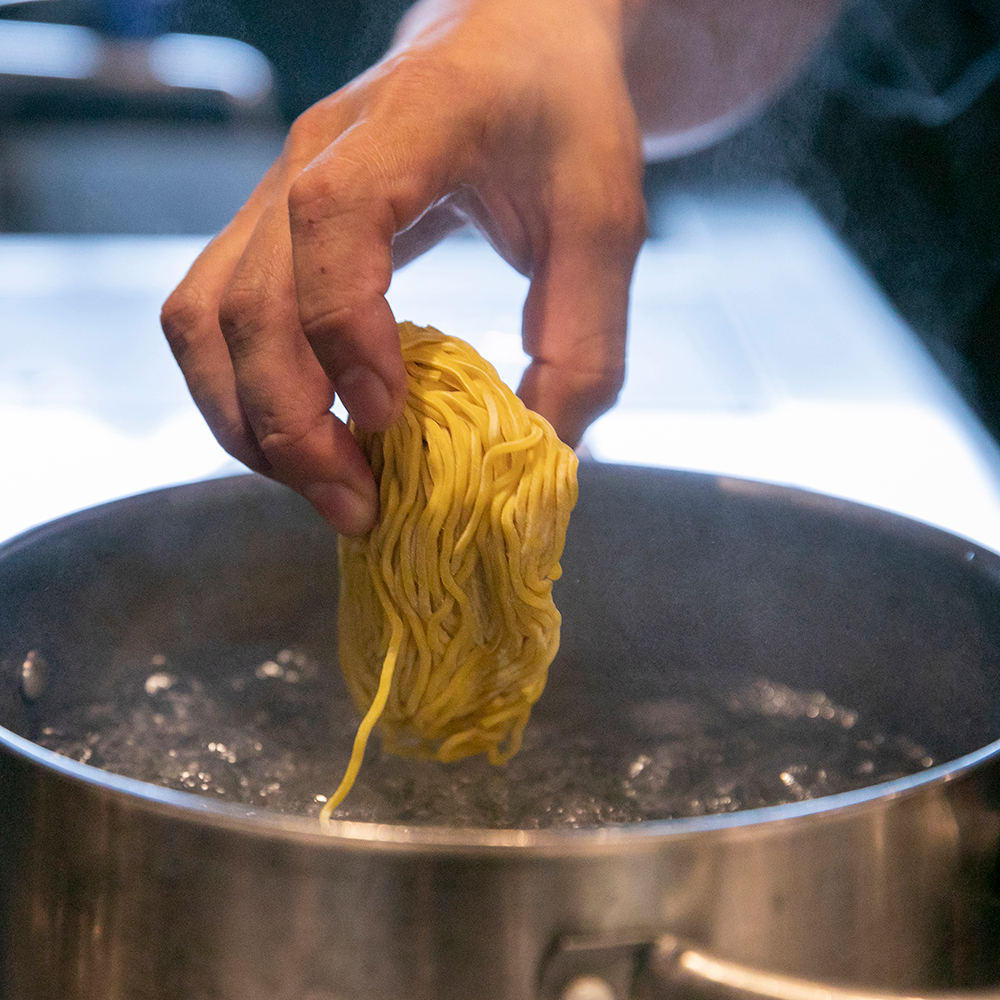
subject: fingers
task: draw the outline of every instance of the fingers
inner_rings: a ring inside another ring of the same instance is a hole
[[[275,180],[273,168],[249,201],[226,228],[200,254],[184,279],[166,301],[161,311],[161,326],[174,356],[185,377],[191,395],[217,439],[226,451],[255,471],[266,472],[266,462],[239,402],[234,371],[218,320],[219,304]]]
[[[314,354],[333,383],[352,418],[365,430],[384,430],[401,415],[406,393],[406,378],[399,347],[396,322],[385,299],[392,273],[392,242],[395,229],[390,205],[384,200],[344,201],[329,184],[331,177],[316,175],[303,182],[301,177],[293,187],[289,200],[295,287],[298,301],[298,320]]]
[[[411,116],[398,115],[375,127],[362,122],[346,132],[299,175],[289,191],[288,208],[299,319],[304,335],[355,422],[366,430],[384,430],[401,415],[407,392],[406,375],[400,351],[396,322],[385,298],[393,271],[393,239],[450,189],[454,136],[432,137],[430,129],[415,129]]]
[[[371,473],[349,430],[330,413],[335,390],[306,342],[298,320],[285,198],[291,158],[287,148],[232,223],[206,248],[164,306],[160,322],[195,401],[218,440],[228,452],[253,469],[301,491],[336,529],[349,535],[367,532],[377,515],[377,494]]]
[[[624,88],[598,86],[594,100],[579,101],[575,75],[552,91],[531,76],[539,62],[528,58],[520,76],[503,60],[482,85],[480,61],[399,55],[309,111],[293,126],[284,154],[241,215],[205,252],[164,308],[163,325],[196,401],[224,447],[251,467],[302,492],[336,529],[352,535],[368,530],[378,513],[374,478],[349,430],[329,412],[336,394],[362,429],[383,431],[401,415],[408,387],[394,318],[385,297],[395,264],[418,254],[466,219],[472,220],[510,262],[533,278],[524,313],[524,345],[534,359],[519,390],[527,403],[549,418],[564,439],[574,443],[592,419],[613,403],[623,379],[627,306],[631,272],[644,232],[639,148]]]
[[[302,493],[335,528],[345,534],[361,534],[373,526],[379,504],[373,477],[349,429],[329,412],[334,400],[334,387],[312,350],[299,324],[287,218],[283,204],[275,204],[262,216],[227,287],[219,307],[219,321],[231,361],[240,406],[266,465],[261,471]]]
[[[164,306],[160,321],[195,402],[224,449],[252,469],[298,489],[336,529],[348,535],[368,531],[377,514],[377,495],[371,473],[348,429],[329,412],[335,391],[308,346],[299,327],[291,267],[287,217],[281,193],[280,166],[269,175],[227,229],[206,248]]]
[[[203,254],[163,309],[163,326],[197,404],[223,446],[250,467],[297,489],[342,533],[359,535],[370,528],[377,514],[377,493],[372,475],[350,431],[329,412],[337,393],[361,428],[383,430],[399,417],[408,391],[395,320],[384,297],[391,279],[393,236],[434,202],[440,156],[431,142],[409,143],[409,136],[389,136],[379,144],[363,125],[344,129],[336,119],[343,106],[334,102],[321,106],[292,133],[282,158],[237,219]],[[382,159],[383,148],[409,149],[413,156],[390,170]],[[331,132],[339,136],[307,170],[311,145]]]
[[[628,303],[633,268],[645,234],[645,214],[638,171],[629,172],[626,164],[616,164],[606,173],[601,192],[576,190],[563,210],[553,213],[548,242],[536,260],[523,314],[523,346],[533,360],[525,372],[518,391],[527,405],[547,418],[564,441],[575,446],[590,423],[614,404],[624,381]]]

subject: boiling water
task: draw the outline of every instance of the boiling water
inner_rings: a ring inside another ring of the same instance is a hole
[[[835,704],[821,693],[803,693],[760,679],[721,698],[707,695],[649,701],[620,712],[604,725],[582,725],[574,711],[536,712],[526,731],[522,751],[504,768],[493,767],[480,757],[448,765],[385,756],[373,737],[357,782],[334,818],[398,824],[506,828],[582,827],[711,814],[804,800],[886,781],[930,767],[934,762],[922,748],[903,737],[880,733],[850,709]],[[77,708],[47,722],[37,742],[75,760],[153,784],[284,813],[316,815],[345,770],[359,716],[345,694],[331,694],[326,679],[334,668],[294,650],[282,650],[251,669],[222,678],[212,691],[158,655],[109,701]]]

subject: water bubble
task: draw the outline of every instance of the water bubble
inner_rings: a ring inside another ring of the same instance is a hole
[[[147,695],[153,696],[161,692],[167,691],[176,684],[177,678],[165,672],[157,672],[147,677],[144,687]]]
[[[35,701],[41,697],[47,684],[49,671],[46,661],[37,650],[30,650],[25,656],[20,670],[21,690],[24,698],[28,701]]]
[[[334,813],[338,819],[406,825],[424,824],[522,829],[577,828],[727,812],[796,801],[860,787],[930,766],[931,754],[914,743],[873,730],[854,710],[837,705],[822,693],[797,691],[771,681],[756,681],[712,697],[656,697],[631,707],[610,726],[581,725],[572,708],[547,713],[542,702],[524,734],[524,749],[501,770],[478,757],[452,765],[386,756],[372,743],[352,794]],[[68,706],[62,714],[46,719],[40,742],[78,760],[164,786],[278,812],[316,816],[345,769],[359,719],[347,692],[330,683],[337,666],[284,649],[239,668],[219,667],[214,688],[177,666],[147,676],[142,666],[133,686],[122,685],[121,701]],[[171,679],[168,688],[156,680],[152,699],[145,684],[159,674]]]
[[[644,754],[638,757],[630,764],[628,773],[631,778],[637,777],[653,760]]]

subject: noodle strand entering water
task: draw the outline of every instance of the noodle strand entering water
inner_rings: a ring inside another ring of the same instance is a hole
[[[371,729],[378,724],[387,752],[450,762],[482,752],[496,765],[516,754],[532,706],[544,690],[548,668],[558,648],[561,620],[551,595],[577,490],[576,457],[542,417],[526,409],[489,364],[467,344],[433,329],[402,322],[399,328],[410,393],[403,418],[382,434],[354,432],[373,469],[380,492],[380,520],[366,537],[339,539],[341,586],[338,620],[340,665],[353,700],[364,714],[344,778],[321,812],[324,824],[350,790],[360,768]]]

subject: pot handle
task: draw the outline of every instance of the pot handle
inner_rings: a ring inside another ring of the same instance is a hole
[[[540,982],[540,1000],[1000,1000],[999,989],[940,992],[921,994],[837,987],[751,968],[719,958],[670,934],[654,938],[626,935],[617,939],[574,937],[561,939],[547,959]]]
[[[1000,1000],[998,989],[927,993],[922,996],[911,993],[838,987],[746,967],[738,963],[720,959],[671,935],[663,935],[655,941],[648,951],[640,978],[645,975],[649,988],[649,1000],[665,1000],[689,993],[718,1000]]]

